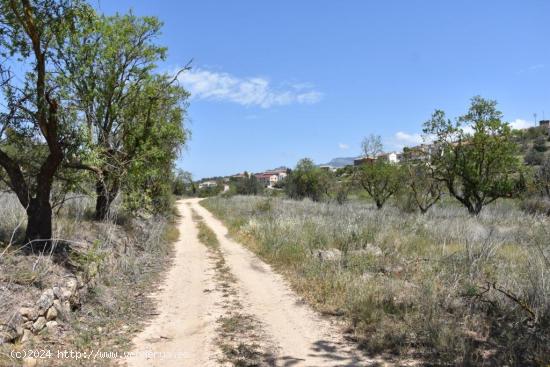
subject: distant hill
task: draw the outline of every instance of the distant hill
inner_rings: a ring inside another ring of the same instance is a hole
[[[338,157],[340,158],[335,158],[330,161],[330,162],[323,164],[319,165],[322,166],[330,166],[336,168],[340,168],[344,167],[348,165],[353,165],[354,159],[357,159],[357,157]]]

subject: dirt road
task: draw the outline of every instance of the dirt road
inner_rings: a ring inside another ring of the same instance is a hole
[[[340,330],[328,320],[322,318],[301,302],[279,275],[272,271],[270,267],[241,245],[226,237],[227,229],[204,208],[198,204],[199,199],[188,199],[177,202],[180,213],[180,238],[176,245],[174,264],[156,297],[158,304],[158,315],[144,331],[134,339],[136,358],[129,360],[129,366],[207,366],[232,365],[220,362],[220,354],[218,321],[228,307],[226,298],[219,292],[210,291],[216,288],[215,268],[206,248],[197,238],[198,231],[191,215],[191,208],[203,217],[204,222],[213,230],[218,239],[220,252],[235,281],[233,295],[238,301],[241,312],[254,318],[262,329],[257,332],[270,347],[270,356],[261,364],[276,366],[365,366],[375,364],[357,352],[353,346],[343,340]],[[156,355],[144,355],[144,351],[156,351]]]

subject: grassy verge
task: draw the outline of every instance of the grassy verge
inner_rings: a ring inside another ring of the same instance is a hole
[[[231,234],[286,276],[295,290],[321,312],[343,316],[348,322],[350,331],[362,347],[373,354],[388,353],[417,356],[436,364],[485,365],[544,365],[550,358],[550,285],[547,281],[550,235],[548,219],[524,214],[506,202],[490,207],[477,218],[470,217],[461,208],[446,205],[435,208],[426,215],[403,213],[392,207],[376,210],[364,202],[341,205],[249,197],[209,198],[201,203],[228,224]]]
[[[58,351],[96,351],[120,353],[129,349],[134,335],[144,327],[144,323],[155,314],[153,301],[148,297],[154,290],[170,260],[174,243],[179,235],[174,219],[160,216],[143,219],[128,219],[118,215],[116,224],[109,222],[98,223],[89,220],[92,202],[79,199],[71,202],[57,215],[55,223],[55,237],[70,240],[67,254],[24,254],[15,241],[0,259],[0,274],[13,274],[8,277],[0,276],[0,300],[10,300],[6,303],[0,302],[4,316],[16,311],[25,302],[34,303],[43,289],[54,286],[65,276],[79,272],[96,279],[82,299],[80,308],[69,314],[59,322],[59,327],[54,333],[44,332],[32,338],[29,343],[0,346],[0,365],[5,366],[19,365],[22,361],[8,358],[9,350],[51,350],[56,356]],[[56,357],[47,360],[47,366],[105,366],[116,365],[115,358],[100,358],[93,360],[60,359]],[[0,210],[0,215],[11,215]],[[0,247],[0,253],[8,246]]]

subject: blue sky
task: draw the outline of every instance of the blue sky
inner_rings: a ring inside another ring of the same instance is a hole
[[[282,165],[293,167],[299,158],[308,157],[321,164],[334,157],[359,155],[361,138],[372,133],[382,135],[387,151],[415,143],[422,124],[436,108],[444,109],[451,117],[464,113],[473,95],[496,99],[506,119],[518,126],[533,124],[534,115],[550,117],[550,31],[548,25],[550,0],[485,0],[443,1],[439,0],[331,1],[316,0],[240,1],[205,0],[197,1],[93,0],[97,7],[107,14],[132,10],[138,15],[156,15],[165,23],[160,42],[169,48],[169,57],[163,68],[175,69],[193,59],[193,70],[182,78],[182,84],[192,92],[188,126],[194,134],[178,164],[182,168],[191,171],[196,178],[236,173],[244,170],[257,171]]]

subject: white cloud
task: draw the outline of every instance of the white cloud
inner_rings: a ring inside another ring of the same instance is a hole
[[[316,90],[308,83],[295,84],[285,88],[274,88],[267,79],[260,77],[248,77],[242,78],[223,72],[217,72],[201,69],[201,68],[188,71],[180,75],[179,79],[185,88],[189,90],[194,98],[219,101],[227,101],[247,106],[259,106],[263,108],[267,108],[275,106],[287,105],[295,103],[300,104],[313,104],[319,102],[324,94]]]
[[[536,72],[539,70],[544,68],[546,66],[543,64],[537,64],[529,66],[526,68],[522,69],[517,72],[520,74],[527,73]]]
[[[399,130],[396,134],[395,132],[394,138],[398,144],[405,145],[403,146],[411,145],[415,145],[419,144],[423,142],[423,139],[421,134],[415,133],[411,134],[400,131]]]
[[[535,124],[531,121],[529,121],[521,119],[517,119],[511,122],[510,121],[510,126],[514,129],[524,129],[535,126]]]
[[[338,146],[341,150],[345,150],[349,149],[349,145],[348,144],[340,143],[339,142]]]

